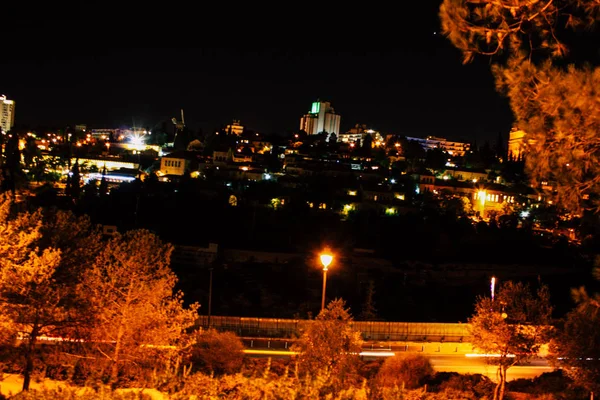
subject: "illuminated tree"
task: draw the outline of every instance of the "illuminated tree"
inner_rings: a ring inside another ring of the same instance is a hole
[[[309,374],[314,377],[318,375],[327,377],[331,384],[332,389],[338,389],[355,376],[355,374],[362,343],[360,332],[353,329],[351,325],[352,317],[343,300],[337,299],[328,304],[326,308],[318,315],[314,321],[309,321],[308,325],[297,343],[293,346],[293,350],[299,352],[298,363],[302,373]]]
[[[497,81],[497,89],[508,97],[515,117],[516,126],[525,131],[528,144],[526,160],[527,171],[535,186],[545,181],[554,181],[557,187],[556,199],[561,205],[578,212],[585,208],[600,209],[600,157],[595,150],[600,140],[600,109],[598,105],[600,74],[598,67],[587,65],[581,61],[594,61],[594,55],[578,48],[577,44],[588,40],[591,46],[598,42],[598,34],[592,29],[600,20],[600,0],[444,0],[440,10],[443,31],[455,46],[463,51],[465,63],[471,61],[476,54],[491,56],[494,64],[493,71]]]
[[[67,287],[56,283],[56,272],[61,259],[59,250],[52,248],[40,249],[39,244],[41,236],[42,216],[40,211],[33,213],[18,213],[14,211],[14,203],[4,196],[0,200],[0,325],[5,339],[21,336],[26,344],[22,347],[25,358],[23,390],[28,390],[34,366],[34,354],[39,338],[44,335],[52,335],[73,321],[69,299],[69,291]]]
[[[173,291],[177,279],[169,267],[172,246],[164,244],[154,235],[147,231],[139,230],[116,236],[107,242],[91,268],[85,274],[81,290],[87,293],[95,324],[89,337],[100,357],[105,358],[110,365],[109,379],[112,384],[116,383],[120,371],[126,367],[141,364],[150,360],[154,366],[165,365],[171,360],[172,356],[188,344],[185,333],[194,323],[197,308],[195,304],[186,309],[182,303],[182,293]]]
[[[561,359],[554,358],[553,363],[562,368],[565,373],[581,386],[593,392],[600,393],[600,333],[598,329],[600,322],[600,294],[589,295],[584,287],[572,290],[573,298],[577,303],[577,307],[568,313],[553,343],[553,353]],[[600,278],[600,270],[596,267],[595,272],[597,278]]]
[[[494,392],[494,400],[501,400],[504,396],[507,370],[518,363],[526,361],[538,353],[542,345],[548,343],[550,331],[550,324],[552,309],[549,300],[548,287],[542,286],[534,295],[528,286],[521,283],[514,283],[509,281],[500,287],[494,299],[487,297],[478,298],[475,308],[475,314],[469,319],[473,346],[484,353],[494,355],[489,358],[489,362],[497,366],[498,382]]]

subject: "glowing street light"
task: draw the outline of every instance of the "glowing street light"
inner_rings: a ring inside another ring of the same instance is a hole
[[[333,255],[332,255],[327,251],[326,251],[321,254],[320,255],[320,259],[321,263],[323,266],[323,280],[322,295],[322,299],[321,309],[322,311],[325,307],[326,284],[326,279],[327,275],[328,267],[331,263],[333,260]]]
[[[491,297],[492,301],[494,301],[495,293],[495,287],[496,279],[497,278],[493,277],[491,279],[490,291],[491,289]]]

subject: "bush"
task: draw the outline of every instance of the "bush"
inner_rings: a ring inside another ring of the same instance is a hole
[[[368,361],[362,361],[359,365],[358,372],[361,377],[370,380],[375,379],[383,364],[383,360],[379,359],[380,360]]]
[[[286,374],[293,370],[295,366],[288,360],[283,359],[261,358],[244,358],[243,372],[245,375],[260,376],[272,378],[286,376]]]
[[[463,375],[459,374],[454,374],[445,381],[441,382],[437,388],[441,391],[458,391],[472,394],[479,398],[481,397],[488,396],[493,392],[495,385],[489,378],[481,374],[467,374]]]
[[[532,379],[518,379],[513,381],[507,382],[507,391],[525,393],[532,395],[536,395],[540,396],[548,394],[553,394],[563,398],[582,398],[587,397],[587,391],[581,389],[574,385],[573,380],[564,374],[562,369],[546,373]]]
[[[433,376],[434,372],[433,368],[428,358],[424,356],[416,354],[398,355],[398,354],[387,359],[383,364],[377,376],[378,384],[383,387],[403,386],[408,389],[417,388],[423,385]]]
[[[244,357],[242,341],[236,335],[230,332],[219,332],[213,329],[204,331],[198,331],[196,339],[196,343],[191,350],[190,359],[195,369],[207,373],[213,373],[217,375],[238,373],[242,366]]]
[[[13,400],[54,400],[58,399],[65,400],[145,400],[151,400],[154,398],[150,395],[139,391],[113,391],[107,388],[102,388],[97,391],[89,389],[79,390],[68,388],[57,388],[55,389],[31,390],[25,392],[21,392],[10,399]]]

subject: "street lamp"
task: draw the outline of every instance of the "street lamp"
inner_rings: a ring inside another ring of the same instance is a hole
[[[495,287],[496,279],[497,278],[493,277],[491,279],[490,292],[491,290],[491,297],[492,301],[494,301],[495,295]]]
[[[327,275],[328,267],[331,263],[333,259],[333,256],[327,252],[325,252],[320,255],[320,259],[321,263],[323,266],[323,279],[322,298],[321,311],[325,308],[325,304],[326,284],[326,279]]]
[[[207,323],[209,330],[210,328],[211,323],[212,303],[212,297],[213,277],[213,269],[212,265],[209,269],[210,274],[209,281],[209,289],[208,310],[208,314]]]

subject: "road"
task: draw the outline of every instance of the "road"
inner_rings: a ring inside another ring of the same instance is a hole
[[[439,372],[457,372],[463,374],[480,374],[488,376],[491,380],[496,380],[496,367],[487,363],[485,358],[479,357],[469,357],[464,354],[424,354],[429,357],[435,370]],[[507,373],[507,381],[523,378],[528,379],[536,377],[543,373],[553,371],[553,368],[549,366],[545,359],[540,359],[533,360],[525,365],[519,365],[511,367]],[[285,349],[261,349],[256,348],[245,350],[247,355],[253,357],[288,358],[295,354]],[[367,350],[360,354],[365,359],[373,359],[377,357],[385,357],[393,355],[395,352],[385,351],[371,351]]]
[[[496,378],[496,367],[487,363],[485,358],[473,358],[462,355],[429,355],[431,361],[436,371],[443,372],[457,372],[463,374],[472,374],[477,373],[485,375],[494,381]],[[511,367],[507,372],[507,380],[513,380],[522,378],[529,379],[536,377],[546,372],[550,372],[554,370],[551,366],[549,366],[545,359],[536,359],[524,365],[519,365]]]

